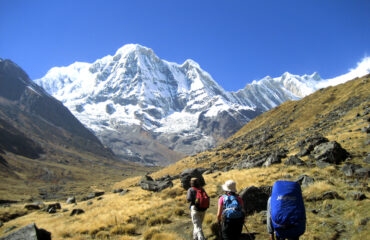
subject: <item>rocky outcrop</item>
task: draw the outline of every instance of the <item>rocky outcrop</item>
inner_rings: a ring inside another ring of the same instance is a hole
[[[0,240],[51,240],[51,233],[43,229],[38,229],[34,223],[32,223],[4,237],[1,237]]]
[[[309,137],[297,143],[297,147],[298,147],[301,149],[297,156],[300,157],[309,155],[314,149],[317,146],[323,143],[325,143],[329,141],[329,140],[321,135],[316,135]]]
[[[142,189],[155,192],[159,192],[165,189],[173,186],[173,184],[171,180],[170,179],[166,179],[162,181],[157,181],[153,180],[153,178],[147,175],[145,175],[141,180],[139,183]]]
[[[338,164],[344,161],[349,155],[349,154],[346,150],[342,148],[340,144],[334,141],[330,142],[323,143],[315,147],[312,153],[313,158],[317,161],[321,161],[333,164]]]

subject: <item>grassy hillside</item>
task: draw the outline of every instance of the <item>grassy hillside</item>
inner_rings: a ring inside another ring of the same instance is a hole
[[[285,179],[294,180],[300,175],[305,174],[316,179],[313,184],[302,188],[307,214],[307,230],[301,239],[367,239],[370,234],[370,199],[358,201],[348,197],[351,192],[358,191],[369,197],[368,178],[346,177],[340,169],[346,163],[353,163],[368,167],[370,166],[364,160],[370,151],[368,129],[370,114],[370,75],[338,86],[321,90],[299,101],[287,102],[276,108],[257,117],[222,145],[214,149],[184,159],[151,175],[155,178],[168,174],[175,175],[190,167],[201,167],[214,169],[213,173],[204,176],[206,183],[205,188],[212,200],[204,222],[204,230],[208,239],[216,239],[214,228],[216,220],[216,203],[218,196],[223,193],[220,187],[227,179],[236,180],[238,191],[250,186],[270,186],[277,180]],[[13,213],[27,215],[6,222],[0,229],[0,235],[11,226],[19,227],[34,222],[40,227],[51,231],[54,239],[191,239],[192,226],[185,197],[186,191],[182,189],[179,179],[174,181],[174,186],[159,193],[144,191],[137,184],[141,177],[126,179],[113,185],[111,189],[123,188],[130,191],[122,196],[113,193],[105,194],[101,200],[95,199],[89,202],[79,202],[75,205],[62,204],[62,210],[55,214],[50,214],[40,211],[26,211],[23,204],[16,204],[9,207],[0,208],[0,216],[8,216]],[[350,156],[345,163],[320,168],[316,166],[314,160],[307,156],[301,158],[306,166],[287,166],[283,163],[291,156],[297,154],[300,150],[297,143],[318,133],[332,141],[336,141],[349,152]],[[269,166],[244,169],[232,167],[248,158],[253,158],[283,149],[287,154],[282,163]],[[263,213],[256,213],[247,217],[246,225],[257,239],[268,239]],[[320,200],[321,195],[329,191],[338,192],[339,198]],[[71,210],[75,208],[83,209],[86,213],[70,217]]]

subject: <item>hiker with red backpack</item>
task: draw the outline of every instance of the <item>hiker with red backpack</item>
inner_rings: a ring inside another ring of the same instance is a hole
[[[187,196],[187,201],[190,202],[190,211],[193,224],[193,239],[196,240],[203,240],[205,239],[202,228],[202,224],[205,214],[205,213],[208,208],[210,203],[210,199],[205,191],[202,187],[198,179],[196,178],[191,178],[190,185],[192,186],[188,189]]]
[[[221,236],[223,240],[237,240],[240,238],[244,221],[245,216],[243,204],[243,200],[241,198],[236,192],[236,184],[233,180],[229,180],[221,187],[226,193],[220,197],[218,202],[218,206],[217,219],[220,226],[221,224]]]
[[[275,240],[275,234],[276,236],[276,240],[299,240],[299,237],[305,232],[306,220],[305,209],[303,200],[302,193],[300,186],[297,182],[285,181],[278,181],[274,183],[271,196],[268,200],[267,207],[267,229],[269,233],[270,240]]]

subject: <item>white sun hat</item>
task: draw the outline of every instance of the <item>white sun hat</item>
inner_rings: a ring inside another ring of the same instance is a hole
[[[231,192],[236,192],[236,183],[232,180],[227,180],[223,186],[222,184],[222,188],[224,191]]]

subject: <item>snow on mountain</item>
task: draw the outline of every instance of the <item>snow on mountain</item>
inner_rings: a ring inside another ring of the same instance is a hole
[[[109,55],[92,63],[85,63],[77,62],[66,67],[54,67],[42,78],[34,81],[42,87],[50,94],[64,103],[77,118],[89,128],[94,131],[97,136],[119,156],[154,165],[165,165],[187,154],[192,154],[213,147],[220,141],[230,136],[257,115],[278,105],[285,101],[301,98],[317,90],[323,81],[317,73],[301,76],[285,73],[280,77],[275,78],[267,77],[248,85],[243,89],[236,92],[227,92],[213,80],[210,74],[201,69],[199,65],[192,60],[186,60],[182,65],[162,60],[150,49],[136,44],[128,44],[119,49],[113,56]]]

